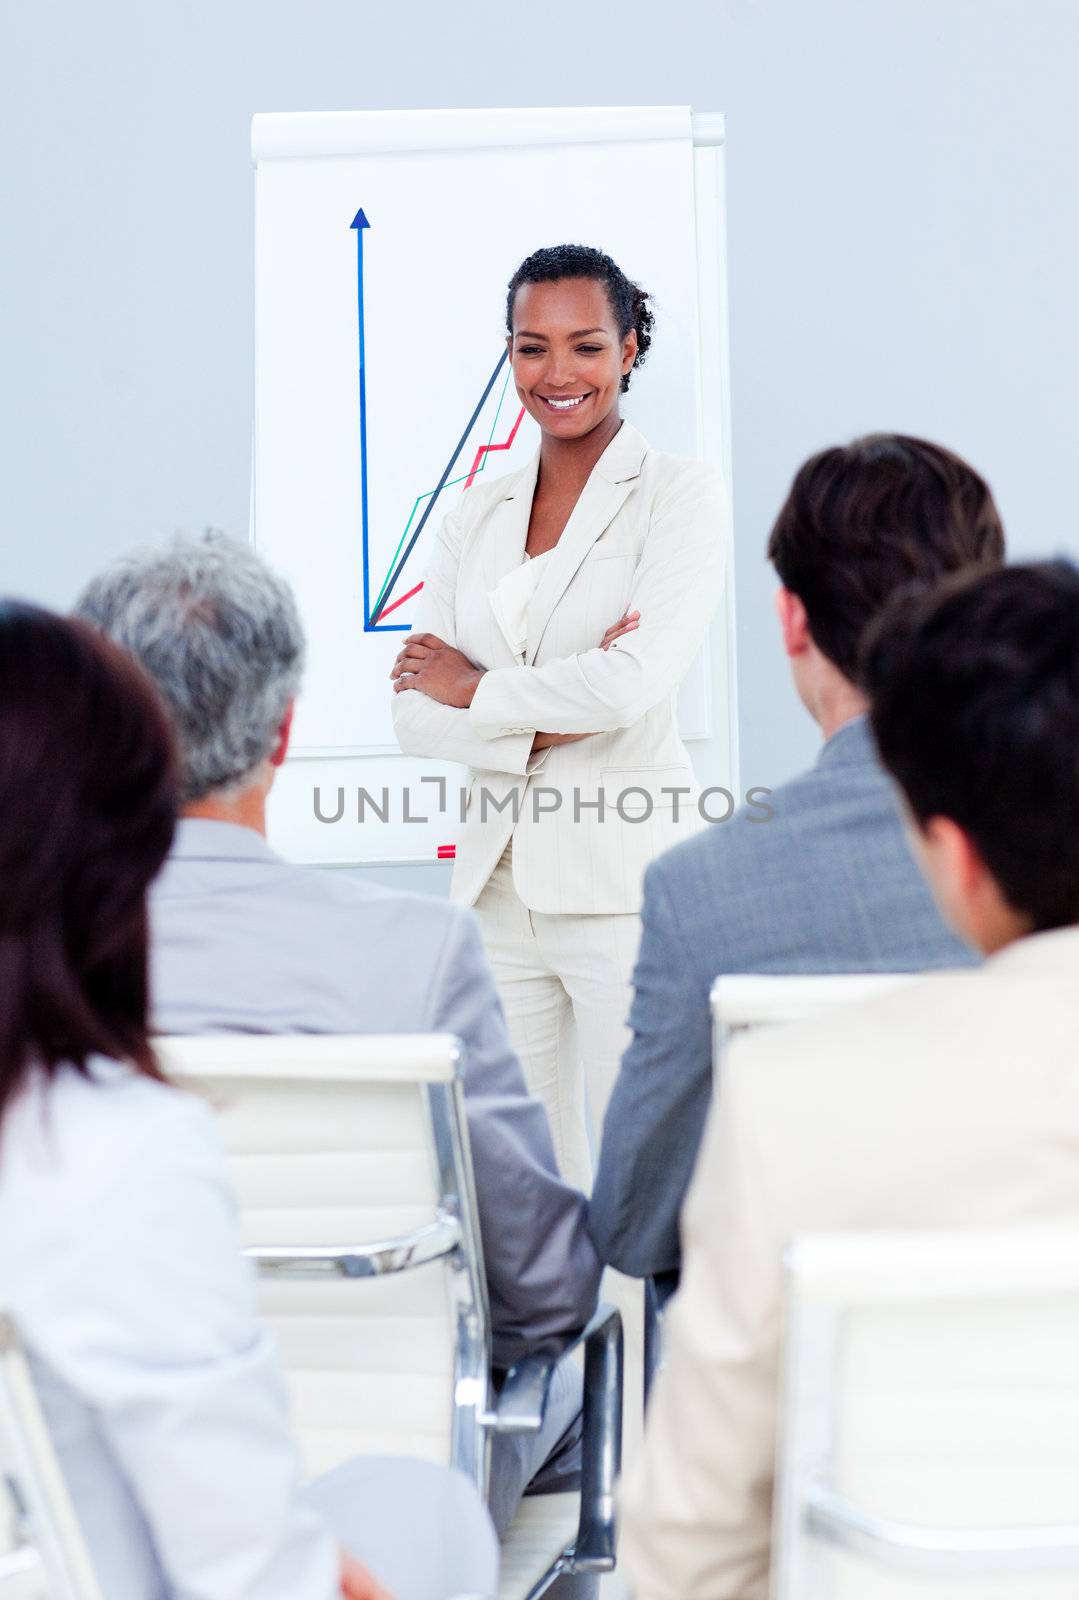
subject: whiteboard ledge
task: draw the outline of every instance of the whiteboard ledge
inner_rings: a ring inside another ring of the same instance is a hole
[[[716,117],[693,118],[689,107],[594,107],[590,108],[545,108],[379,111],[355,111],[335,113],[259,113],[252,120],[252,160],[256,165],[269,161],[509,147],[691,139],[695,122],[715,123]]]
[[[288,852],[283,849],[279,851],[291,865],[334,870],[342,869],[444,867],[452,871],[454,864],[453,859],[440,859],[428,852],[421,856],[383,858],[379,857],[362,857],[355,855],[325,856],[299,851]],[[276,847],[271,840],[271,848]]]

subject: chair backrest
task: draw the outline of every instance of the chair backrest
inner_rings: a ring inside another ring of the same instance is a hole
[[[862,973],[854,974],[770,975],[750,974],[718,975],[711,990],[713,1033],[713,1070],[718,1084],[722,1056],[733,1035],[750,1028],[810,1020],[844,1005],[857,1003],[912,981],[914,973]]]
[[[712,989],[713,1018],[732,1030],[761,1025],[809,1020],[845,1004],[857,1003],[912,981],[917,974],[876,972],[849,974],[783,974],[779,975],[739,974],[717,976]]]
[[[489,1340],[486,1295],[460,1078],[462,1048],[450,1035],[410,1036],[223,1036],[161,1040],[161,1057],[168,1075],[204,1092],[218,1111],[239,1200],[245,1245],[260,1266],[259,1307],[276,1332],[291,1393],[292,1417],[309,1474],[322,1473],[358,1451],[403,1453],[456,1465],[484,1487],[487,1438],[480,1421],[488,1402]]]
[[[775,1600],[1035,1600],[1076,1595],[1079,1552],[1079,1233],[1018,1228],[1008,1231],[805,1235],[788,1249],[784,1397],[773,1545]]]
[[[103,1600],[38,1404],[30,1373],[11,1319],[0,1311],[0,1600]]]

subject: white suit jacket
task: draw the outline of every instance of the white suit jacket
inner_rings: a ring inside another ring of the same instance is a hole
[[[1079,927],[1022,939],[971,971],[936,974],[812,1024],[762,1030],[733,1047],[724,1062],[721,1097],[708,1124],[698,1169],[683,1212],[683,1275],[665,1329],[665,1365],[650,1399],[644,1451],[623,1492],[623,1552],[635,1600],[763,1600],[768,1585],[784,1246],[794,1233],[818,1230],[996,1227],[1033,1223],[1079,1226]]]
[[[415,632],[433,632],[487,670],[468,709],[445,707],[415,689],[393,695],[397,737],[404,753],[464,762],[472,771],[466,820],[457,844],[453,898],[473,904],[512,836],[514,884],[528,908],[542,912],[615,913],[639,910],[644,867],[655,855],[701,826],[690,760],[676,728],[674,697],[721,597],[726,503],[720,476],[708,465],[655,452],[626,421],[595,467],[530,599],[525,660],[514,655],[495,618],[488,595],[505,575],[522,562],[539,463],[467,492],[443,523],[425,582]],[[630,608],[641,611],[640,627],[607,652],[598,648],[604,632]],[[530,757],[533,735],[538,731],[595,735]]]

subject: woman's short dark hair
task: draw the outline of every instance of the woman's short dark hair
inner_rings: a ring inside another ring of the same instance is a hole
[[[875,434],[820,452],[801,466],[773,528],[766,551],[783,585],[804,603],[812,639],[822,653],[848,678],[856,679],[859,645],[866,628],[898,588],[913,580],[930,582],[972,565],[999,566],[1004,556],[1004,528],[987,482],[956,454],[938,445],[906,435]]]
[[[155,690],[135,661],[88,626],[24,604],[0,602],[0,1116],[32,1063],[51,1073],[66,1062],[85,1072],[94,1054],[128,1062],[149,1076],[160,1077],[148,1039],[146,889],[166,856],[172,837],[179,785],[169,721]]]
[[[863,674],[872,697],[871,721],[881,757],[899,784],[919,824],[936,815],[950,818],[970,836],[1011,907],[1041,931],[1079,922],[1079,592],[1079,569],[1062,560],[958,576],[930,591],[901,594],[869,630],[864,643]]]
[[[572,278],[583,278],[601,282],[605,287],[614,318],[623,339],[635,328],[637,335],[637,353],[631,372],[643,363],[650,347],[654,317],[648,293],[628,278],[610,256],[596,248],[577,244],[564,244],[540,249],[526,257],[509,281],[506,306],[506,329],[512,336],[514,307],[517,291],[524,284],[559,281]],[[631,374],[625,373],[621,381],[621,392],[628,391]]]

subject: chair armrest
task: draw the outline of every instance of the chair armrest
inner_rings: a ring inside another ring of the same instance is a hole
[[[554,1370],[566,1351],[554,1357],[529,1356],[516,1363],[507,1373],[498,1395],[495,1409],[484,1414],[481,1424],[494,1434],[517,1434],[538,1432],[542,1426]]]
[[[623,1365],[623,1333],[620,1313],[611,1305],[600,1305],[582,1332],[553,1357],[528,1356],[508,1371],[495,1410],[484,1415],[481,1424],[495,1433],[537,1432],[542,1424],[554,1367],[577,1347],[584,1345],[584,1360],[581,1504],[577,1535],[571,1552],[567,1555],[564,1571],[575,1573],[611,1572],[615,1565],[615,1485],[621,1465]]]
[[[542,1426],[554,1371],[561,1361],[588,1341],[612,1308],[600,1306],[583,1329],[556,1352],[550,1355],[532,1354],[523,1358],[508,1370],[498,1395],[496,1407],[482,1416],[481,1424],[495,1434],[537,1432]]]
[[[904,1523],[882,1517],[822,1484],[809,1491],[804,1512],[806,1526],[813,1536],[890,1568],[940,1577],[1056,1572],[1074,1573],[1079,1559],[1079,1524],[1014,1527],[944,1527]]]
[[[566,1569],[574,1573],[604,1572],[614,1570],[616,1549],[615,1486],[621,1467],[623,1392],[623,1331],[620,1313],[611,1305],[601,1305],[580,1337],[585,1347],[581,1504],[577,1538]]]
[[[652,1383],[661,1363],[663,1322],[667,1307],[678,1286],[679,1276],[677,1272],[671,1271],[648,1277],[644,1280],[644,1402],[647,1403]]]

